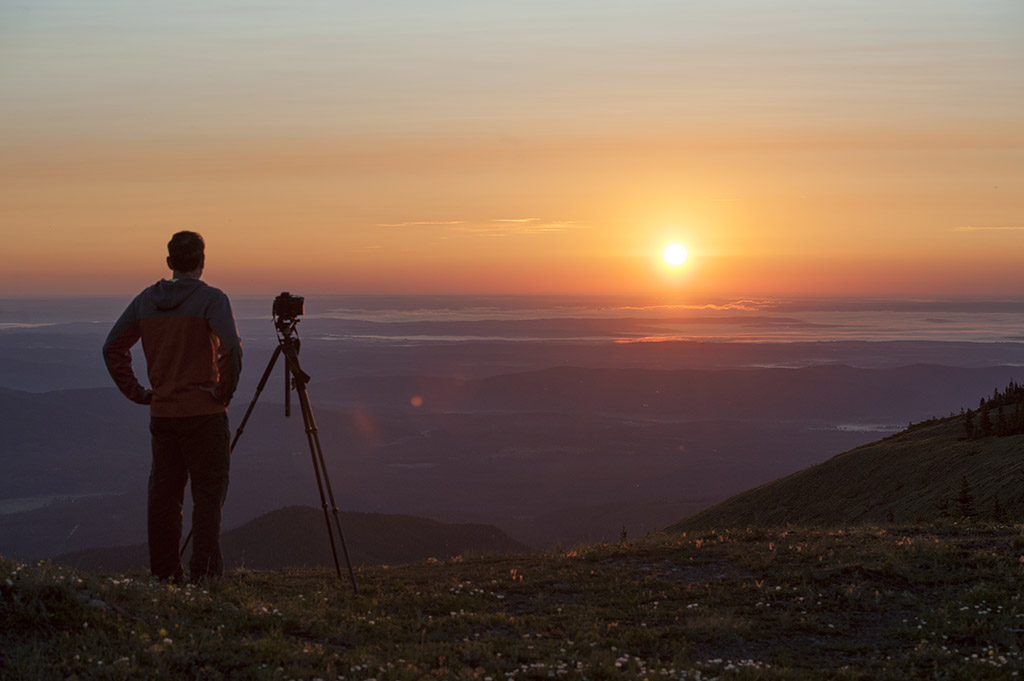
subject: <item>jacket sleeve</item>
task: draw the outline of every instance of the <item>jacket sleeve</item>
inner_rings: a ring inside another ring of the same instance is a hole
[[[111,330],[103,346],[103,356],[108,371],[119,389],[129,400],[141,404],[149,404],[152,398],[152,391],[143,387],[136,378],[132,365],[130,348],[139,340],[141,333],[133,302],[124,312]]]
[[[219,342],[217,361],[219,380],[215,390],[215,397],[226,405],[230,402],[237,387],[242,367],[242,349],[235,322],[228,298],[222,294],[210,308],[208,314],[208,321],[211,329],[218,338]]]

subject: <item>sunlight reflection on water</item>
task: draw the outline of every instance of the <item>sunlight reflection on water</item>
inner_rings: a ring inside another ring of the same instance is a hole
[[[437,343],[475,341],[512,342],[556,342],[561,341],[647,343],[671,341],[742,342],[903,341],[1024,342],[1024,300],[984,300],[744,299],[683,304],[588,297],[546,296],[491,296],[307,295],[303,329],[321,339],[373,342]],[[0,300],[0,330],[16,333],[32,326],[78,322],[111,324],[126,302],[101,299]],[[241,296],[231,299],[238,322],[253,324],[270,318],[270,298]]]
[[[556,340],[608,340],[619,342],[703,341],[708,342],[798,342],[855,340],[917,340],[991,342],[1019,342],[1024,340],[1024,301],[870,301],[851,299],[800,301],[740,301],[690,305],[631,305],[595,299],[550,299],[535,297],[488,298],[486,304],[475,304],[472,298],[389,301],[394,305],[357,306],[353,300],[323,301],[328,310],[311,319],[373,323],[381,326],[372,333],[351,332],[350,337],[383,339],[398,336],[408,340],[458,341],[479,340],[532,342]],[[537,325],[547,321],[554,328],[543,334],[536,333]]]

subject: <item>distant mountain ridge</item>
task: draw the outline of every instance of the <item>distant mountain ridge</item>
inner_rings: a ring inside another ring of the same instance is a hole
[[[587,368],[564,366],[473,379],[423,376],[369,376],[322,382],[315,386],[317,400],[339,407],[367,407],[411,410],[411,398],[425,410],[468,412],[525,412],[548,411],[630,415],[691,420],[729,418],[764,420],[792,420],[797,412],[802,420],[846,418],[883,419],[911,408],[918,419],[950,413],[949,395],[982,393],[1004,383],[1013,370],[1004,366],[975,369],[926,364],[884,369],[867,369],[832,363],[798,368],[767,367],[711,370],[695,369]],[[955,408],[970,405],[955,403]]]
[[[952,367],[927,363],[881,370],[820,363],[836,355],[835,346],[825,343],[803,348],[804,369],[760,365],[784,350],[757,350],[758,367],[721,369],[668,369],[697,346],[609,349],[598,368],[559,365],[525,372],[513,361],[501,375],[439,371],[439,376],[407,374],[400,368],[411,358],[395,354],[391,375],[366,375],[334,380],[314,341],[302,350],[315,378],[310,387],[330,471],[345,509],[418,515],[450,521],[490,523],[537,549],[619,536],[625,526],[631,538],[667,525],[714,502],[847,451],[901,425],[960,409],[1020,373],[1020,366]],[[146,410],[125,400],[114,387],[37,392],[0,389],[0,500],[9,502],[0,523],[0,553],[29,561],[93,547],[142,543],[145,537],[144,494],[150,462]],[[232,461],[232,489],[225,510],[225,527],[234,527],[272,510],[316,499],[302,422],[282,417],[280,384],[275,380],[256,409]],[[894,343],[857,345],[861,357],[895,352]],[[618,351],[644,360],[644,367],[609,367]],[[238,426],[249,396],[245,390],[232,406],[232,426]],[[918,361],[932,358],[927,344],[911,343],[898,352],[914,352]],[[452,348],[467,367],[486,354]],[[708,357],[735,356],[735,346],[714,347]],[[419,370],[439,370],[428,362]]]
[[[966,481],[971,510],[976,516],[994,519],[1001,511],[1006,521],[1024,520],[1024,435],[967,439],[962,415],[917,424],[897,434],[838,455],[783,478],[745,491],[684,519],[666,529],[669,533],[717,528],[799,526],[838,526],[863,523],[906,523],[928,521],[945,514],[957,515],[957,502]]]
[[[338,514],[351,560],[355,566],[402,564],[433,558],[440,560],[462,555],[476,555],[521,553],[530,550],[497,528],[489,525],[462,523],[443,523],[425,518],[403,515],[346,512]],[[323,511],[312,507],[292,506],[266,513],[239,527],[223,533],[222,544],[226,568],[274,569],[289,567],[334,567]],[[79,569],[121,571],[148,568],[148,551],[146,545],[81,550],[56,556],[53,560]],[[344,567],[343,548],[337,545],[338,562]]]

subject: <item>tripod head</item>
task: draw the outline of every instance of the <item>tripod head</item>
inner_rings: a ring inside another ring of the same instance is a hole
[[[300,296],[293,296],[287,292],[282,292],[273,302],[273,315],[275,327],[279,338],[279,346],[278,351],[285,355],[285,416],[290,415],[290,389],[297,389],[300,382],[303,386],[311,378],[299,367],[298,354],[301,344],[296,332],[296,327],[299,321],[299,316],[304,313],[304,298]],[[292,378],[296,379],[293,386]]]
[[[304,297],[292,295],[288,292],[283,292],[274,299],[272,312],[276,329],[284,337],[290,337],[299,321],[298,317],[304,314]]]

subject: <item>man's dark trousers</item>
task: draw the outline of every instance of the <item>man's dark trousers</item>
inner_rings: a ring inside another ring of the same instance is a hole
[[[182,530],[182,513],[185,487],[190,477],[193,502],[193,550],[189,565],[192,581],[223,574],[223,562],[220,545],[222,507],[227,493],[230,463],[230,438],[227,413],[185,417],[151,417],[152,459],[148,498],[148,531],[151,571],[158,578],[180,579],[185,576],[178,556]]]

